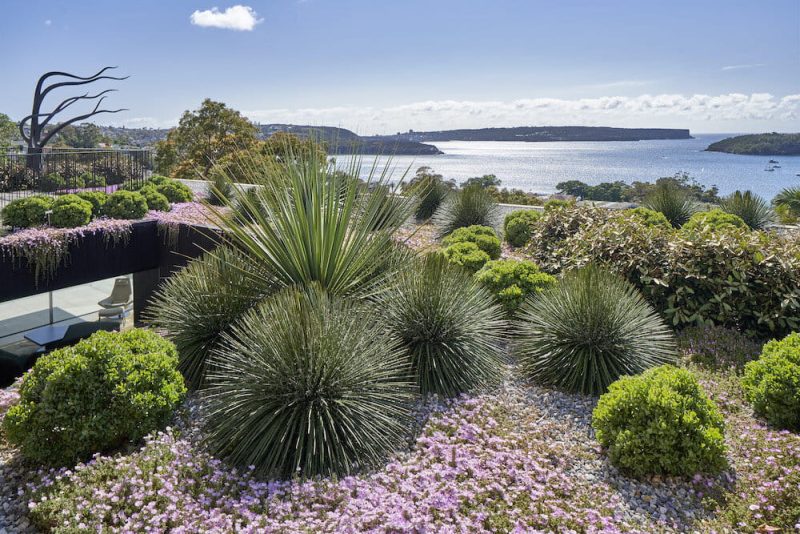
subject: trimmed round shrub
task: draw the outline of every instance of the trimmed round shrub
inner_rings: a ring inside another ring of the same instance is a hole
[[[170,204],[166,196],[165,196],[158,191],[155,186],[148,185],[143,187],[138,191],[146,200],[148,209],[160,211],[170,211]]]
[[[592,424],[598,440],[606,449],[611,462],[622,470],[639,477],[651,474],[689,476],[699,473],[717,473],[726,467],[723,418],[715,404],[706,396],[694,375],[688,370],[666,365],[646,371],[638,376],[626,376],[611,384],[608,393],[601,396],[593,413]]]
[[[64,228],[71,228],[85,225],[91,220],[92,214],[92,203],[74,194],[69,194],[58,197],[53,204],[50,218],[50,222],[52,226]]]
[[[557,280],[554,276],[542,272],[536,264],[530,261],[509,259],[489,261],[475,275],[477,281],[491,291],[503,307],[508,315],[513,315],[526,298],[556,284]]]
[[[444,249],[444,254],[450,263],[460,266],[473,273],[479,270],[491,259],[489,255],[478,247],[478,245],[472,242],[460,242],[452,245]]]
[[[83,187],[106,187],[106,181],[105,177],[98,175],[90,173],[85,173],[81,176],[81,180],[83,183]]]
[[[474,243],[482,250],[488,254],[491,259],[498,259],[501,254],[501,243],[495,231],[489,227],[477,225],[459,228],[454,231],[443,239],[443,244],[447,246],[459,243],[470,242]]]
[[[439,227],[440,235],[447,235],[459,228],[477,225],[494,227],[498,221],[497,202],[489,191],[478,185],[471,185],[463,188],[448,195],[448,199],[443,204],[434,217],[435,224]]]
[[[673,334],[651,306],[631,284],[614,274],[593,265],[569,272],[553,287],[526,300],[519,310],[518,339],[515,350],[524,373],[538,382],[573,392],[588,394],[602,394],[619,376],[636,374],[651,367],[675,361],[675,347]]]
[[[176,180],[168,180],[155,186],[156,190],[167,198],[170,203],[177,203],[190,202],[193,198],[192,190],[184,184]],[[151,177],[151,183],[153,183]]]
[[[208,418],[205,429],[210,450],[236,466],[254,466],[255,475],[308,478],[318,476],[345,475],[380,462],[407,438],[412,419],[411,408],[414,397],[414,387],[402,349],[375,317],[375,310],[362,308],[348,300],[333,300],[319,289],[305,291],[289,288],[269,298],[242,318],[214,352],[207,393]]]
[[[487,291],[475,283],[468,272],[452,267],[441,254],[430,254],[418,260],[412,269],[404,270],[391,291],[386,294],[380,306],[385,315],[385,323],[393,335],[399,339],[409,358],[414,376],[422,394],[436,394],[449,397],[494,383],[499,376],[502,367],[501,352],[501,340],[505,324],[502,311]]]
[[[168,339],[176,345],[179,355],[179,368],[191,389],[201,389],[205,384],[209,354],[217,345],[222,334],[247,311],[274,291],[272,277],[259,268],[260,264],[243,253],[227,246],[219,246],[214,251],[205,254],[163,282],[148,307],[147,318],[155,328],[165,331]]]
[[[46,221],[46,212],[52,208],[54,201],[52,197],[40,195],[35,195],[12,201],[3,208],[2,213],[3,224],[16,228],[27,228],[32,226],[43,225]]]
[[[544,204],[544,209],[546,212],[564,208],[566,209],[571,208],[576,206],[575,200],[555,199],[548,199]]]
[[[148,210],[148,205],[145,197],[138,192],[128,191],[117,191],[109,196],[103,208],[103,213],[110,218],[121,219],[139,219],[145,216]]]
[[[721,231],[735,229],[748,229],[746,223],[738,216],[723,211],[719,209],[713,209],[713,210],[698,212],[692,215],[688,221],[682,226],[682,230],[686,232],[701,231]]]
[[[746,364],[742,381],[747,399],[752,405],[755,412],[777,427],[792,430],[800,430],[800,333],[795,332],[780,340],[773,340],[766,344],[759,359]]]
[[[631,209],[624,210],[624,214],[632,217],[641,224],[647,227],[654,228],[672,229],[672,226],[669,221],[663,213],[644,207],[639,207]]]
[[[89,202],[92,206],[92,216],[97,217],[101,215],[103,211],[103,207],[108,199],[108,194],[102,191],[86,191],[75,194],[80,198]]]
[[[530,241],[533,225],[542,218],[542,213],[536,210],[520,210],[509,213],[505,218],[503,227],[505,239],[512,247],[521,247],[525,245]]]
[[[137,440],[167,423],[174,409],[183,398],[186,390],[182,376],[176,369],[177,355],[173,345],[151,331],[138,329],[125,332],[99,332],[71,347],[56,350],[38,359],[32,370],[24,376],[20,389],[20,403],[10,408],[3,422],[3,428],[8,441],[19,448],[26,458],[49,465],[70,465],[89,458],[92,454],[117,448],[130,440]]]

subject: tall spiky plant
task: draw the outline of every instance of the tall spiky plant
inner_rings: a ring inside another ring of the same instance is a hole
[[[495,303],[492,295],[476,283],[470,273],[451,265],[442,254],[432,254],[415,261],[412,267],[402,272],[392,290],[386,293],[381,305],[387,327],[400,340],[407,353],[417,382],[423,395],[431,393],[451,397],[467,391],[489,385],[497,379],[502,369],[501,340],[505,326],[503,310]]]
[[[692,215],[698,210],[695,202],[686,192],[672,184],[666,183],[661,184],[657,184],[655,188],[646,198],[643,204],[646,208],[663,213],[667,219],[674,228],[678,228],[687,222]]]
[[[432,218],[443,203],[445,203],[452,189],[450,185],[443,180],[440,176],[434,175],[428,175],[408,190],[408,193],[415,195],[420,200],[414,215],[415,219],[419,222],[423,222]]]
[[[800,217],[800,187],[788,187],[780,191],[773,200],[772,203],[777,207],[782,207],[787,210],[791,216]]]
[[[449,195],[447,200],[436,214],[433,221],[439,228],[440,235],[445,236],[458,228],[476,225],[497,227],[500,221],[499,213],[496,201],[489,191],[477,184],[467,186]]]
[[[759,230],[764,228],[770,224],[774,218],[774,214],[768,203],[764,199],[748,190],[744,193],[738,190],[726,197],[720,203],[721,209],[726,212],[740,217],[747,225],[751,230]]]
[[[255,466],[255,473],[262,476],[303,477],[345,475],[381,460],[406,437],[412,420],[410,409],[415,390],[401,347],[375,318],[376,313],[351,301],[332,298],[317,287],[304,290],[289,288],[269,298],[241,319],[212,356],[211,386],[206,390],[207,421],[206,432],[211,450],[236,465]]]
[[[651,306],[630,283],[614,274],[590,264],[583,269],[567,273],[556,286],[528,299],[520,309],[518,327],[519,339],[514,349],[524,373],[537,381],[573,392],[600,394],[606,391],[607,387],[621,376],[636,374],[650,367],[672,362],[676,352],[673,334]]]

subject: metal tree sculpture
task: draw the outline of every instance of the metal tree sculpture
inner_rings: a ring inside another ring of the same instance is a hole
[[[35,157],[29,159],[29,166],[38,167],[43,148],[57,133],[67,126],[102,113],[116,113],[127,110],[123,108],[114,110],[99,109],[105,97],[104,95],[117,90],[108,89],[94,95],[86,94],[65,99],[50,112],[41,113],[41,107],[46,96],[52,91],[61,87],[85,85],[101,80],[124,80],[129,77],[116,77],[102,74],[106,71],[117,68],[109,66],[104,68],[97,73],[88,77],[81,77],[65,72],[56,71],[48,72],[39,78],[34,95],[32,113],[21,120],[19,124],[19,130],[28,147],[28,154]],[[83,100],[94,100],[100,98],[91,112],[77,116],[61,122],[57,126],[44,130],[57,115],[76,102]],[[45,87],[45,81],[54,76],[70,78],[77,81],[65,81],[51,84]],[[25,125],[30,122],[27,135]]]

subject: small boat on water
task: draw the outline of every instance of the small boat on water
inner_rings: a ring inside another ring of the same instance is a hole
[[[772,164],[776,164],[779,162],[776,160],[770,159],[768,163]]]
[[[774,172],[775,169],[773,167],[769,166],[767,166],[764,170],[764,171],[769,172]]]

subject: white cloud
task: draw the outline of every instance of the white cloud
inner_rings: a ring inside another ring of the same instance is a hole
[[[203,27],[211,27],[241,31],[252,31],[256,25],[263,21],[258,16],[254,9],[248,6],[240,5],[235,5],[222,11],[215,7],[204,11],[197,10],[193,12],[190,18],[192,24]]]
[[[723,66],[721,70],[723,71],[736,70],[755,68],[762,67],[766,65],[763,63],[756,63],[752,64],[742,64]]]
[[[44,25],[46,26],[50,26],[52,24],[52,20],[48,19],[44,21]]]
[[[339,125],[362,134],[387,133],[409,129],[428,130],[534,125],[589,125],[663,127],[690,127],[702,130],[734,131],[745,124],[755,128],[771,128],[780,121],[800,121],[800,94],[779,97],[766,93],[741,94],[731,93],[718,95],[646,94],[633,97],[614,96],[576,99],[538,98],[509,101],[485,101],[451,100],[425,101],[390,107],[345,107],[253,110],[243,112],[252,119],[264,123],[270,122],[321,125]]]

